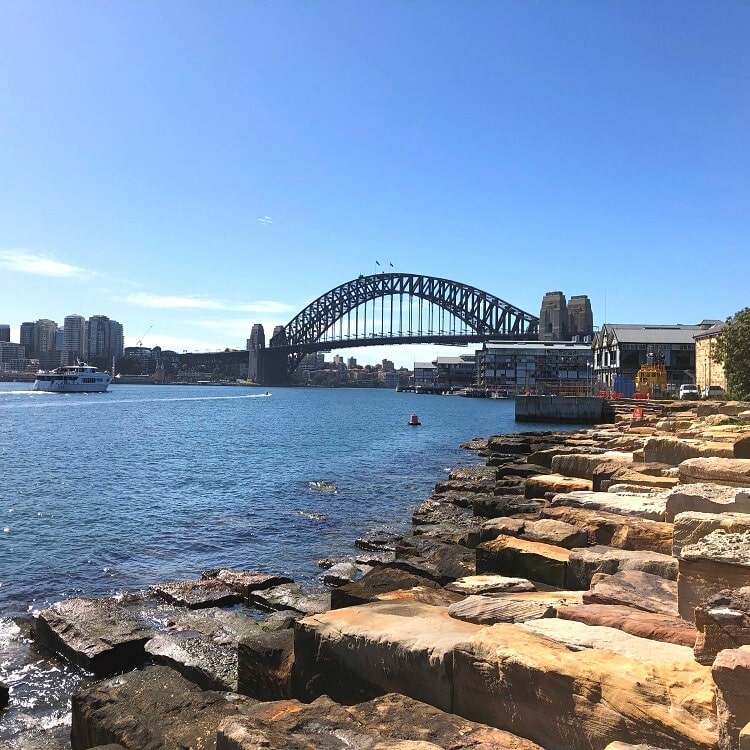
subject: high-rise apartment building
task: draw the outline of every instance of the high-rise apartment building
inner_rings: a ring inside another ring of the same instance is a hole
[[[20,327],[19,336],[19,343],[25,347],[26,356],[28,357],[33,356],[34,352],[33,345],[34,347],[34,328],[35,324],[32,322],[23,322]]]
[[[81,315],[71,314],[64,319],[63,332],[64,330],[64,342],[61,357],[62,364],[73,364],[79,359],[85,359],[87,355],[86,326],[86,321]]]
[[[0,342],[10,343],[10,324],[0,324]]]
[[[96,315],[89,318],[87,324],[87,337],[86,356],[90,359],[97,357],[121,357],[124,350],[123,325],[103,315]]]
[[[59,353],[56,349],[55,344],[58,327],[57,322],[47,319],[39,319],[33,325],[32,349],[35,357],[39,359],[40,366],[45,369],[50,369],[59,365],[60,361]]]

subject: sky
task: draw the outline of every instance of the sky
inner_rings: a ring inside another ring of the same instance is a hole
[[[124,325],[126,344],[199,351],[244,347],[253,323],[284,325],[316,298],[342,283],[384,268],[447,278],[477,287],[537,316],[545,291],[589,295],[597,328],[606,322],[668,324],[725,318],[749,305],[750,251],[750,4],[743,2],[600,0],[377,0],[252,0],[107,2],[0,0],[0,323],[9,323],[15,341],[21,321],[107,314]],[[454,347],[398,347],[338,351],[366,363],[387,357],[402,366],[460,352]]]

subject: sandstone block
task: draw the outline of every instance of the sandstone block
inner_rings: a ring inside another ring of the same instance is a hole
[[[741,459],[750,459],[750,434],[739,436],[733,443],[733,457]]]
[[[685,484],[708,482],[734,487],[745,488],[750,487],[750,459],[726,458],[695,458],[684,461],[680,464],[680,483]]]
[[[522,534],[526,521],[525,519],[500,517],[501,518],[493,518],[483,521],[480,534],[480,542],[491,541],[502,535],[519,536]]]
[[[676,466],[688,458],[694,458],[699,456],[699,450],[695,444],[675,437],[655,436],[646,439],[643,447],[645,460],[648,462],[660,462]]]
[[[548,493],[563,493],[576,491],[591,490],[592,485],[590,480],[568,477],[558,474],[548,474],[530,477],[526,480],[525,491],[525,497],[530,499],[537,498],[545,498]]]
[[[516,733],[520,732],[549,750],[599,750],[614,741],[651,744],[666,748],[715,748],[717,736],[713,686],[709,669],[693,662],[647,663],[607,651],[594,649],[572,652],[566,646],[512,624],[500,624],[478,631],[468,641],[456,647],[454,658],[455,713]]]
[[[34,637],[40,643],[99,676],[109,675],[141,665],[145,659],[144,645],[153,635],[153,631],[111,600],[78,598],[63,600],[41,612],[35,622]]]
[[[680,485],[666,494],[666,521],[674,521],[677,514],[692,511],[706,513],[723,513],[727,512],[750,513],[750,490],[742,491],[718,484],[700,483]]]
[[[430,588],[439,588],[439,584],[430,578],[389,566],[383,566],[374,569],[356,582],[336,588],[331,593],[331,609],[337,609],[367,603],[374,601],[381,595],[388,592],[411,589],[415,587]]]
[[[750,720],[750,646],[743,646],[737,649],[729,649],[719,652],[713,664],[712,673],[717,689],[716,701],[719,727],[719,750],[734,750],[739,747],[740,733]]]
[[[650,612],[672,616],[678,616],[677,584],[659,576],[638,571],[622,571],[609,576],[603,576],[593,582],[589,591],[583,594],[584,604],[615,604],[629,606]]]
[[[606,462],[609,466],[633,464],[633,457],[632,452],[607,451],[603,453],[562,454],[552,457],[551,470],[556,473],[570,477],[576,477],[588,480],[593,480],[594,469]]]
[[[619,469],[613,473],[610,478],[610,483],[620,483],[643,488],[643,490],[667,490],[672,488],[678,484],[679,478],[667,475],[656,475],[639,471],[636,463],[631,467],[626,467]]]
[[[561,455],[580,454],[580,448],[568,446],[557,446],[552,448],[547,448],[536,451],[530,454],[527,459],[529,463],[538,464],[551,470],[554,457]],[[591,452],[600,454],[605,451],[602,449],[592,448]]]
[[[604,511],[597,511],[565,506],[559,506],[542,509],[541,516],[565,522],[578,527],[587,534],[590,543],[609,546],[621,549],[650,551],[671,555],[673,530],[672,524],[644,519],[634,516],[625,516]]]
[[[611,575],[620,571],[639,571],[656,575],[673,581],[677,579],[678,569],[677,560],[668,555],[646,551],[623,550],[598,545],[591,547],[572,550],[568,560],[568,576],[572,586],[573,581],[576,588],[587,589],[595,573]]]
[[[698,634],[695,644],[695,660],[702,664],[711,665],[719,651],[750,645],[750,587],[744,587],[733,591],[729,590],[720,593],[695,608],[695,622]]]
[[[557,618],[577,621],[590,625],[614,628],[638,637],[694,648],[697,632],[695,626],[676,616],[671,616],[644,611],[629,606],[610,604],[588,604],[581,606],[562,606],[557,609]]]
[[[117,743],[127,748],[203,748],[211,750],[216,747],[216,732],[221,720],[238,712],[245,699],[237,696],[230,702],[219,692],[202,690],[168,667],[156,666],[111,678],[74,693],[72,703],[71,750],[83,750],[107,743]]]
[[[566,506],[598,511],[604,511],[620,515],[631,516],[658,521],[664,521],[666,498],[664,494],[647,493],[639,494],[623,494],[604,492],[580,491],[574,491],[563,494],[556,495],[551,502],[552,507]]]
[[[442,585],[463,577],[475,574],[475,554],[473,550],[459,545],[445,543],[432,539],[418,536],[404,538],[396,545],[396,559],[392,565],[406,571],[431,578]]]
[[[277,700],[292,697],[292,672],[294,660],[294,632],[292,628],[270,632],[260,632],[245,638],[239,643],[236,654],[237,674],[237,692],[264,701]]]
[[[520,536],[530,541],[536,541],[570,549],[588,546],[588,536],[586,532],[581,530],[575,526],[553,518],[546,518],[536,521],[526,521]]]
[[[180,581],[151,586],[150,591],[157,596],[175,605],[187,607],[192,609],[210,607],[227,606],[240,603],[244,596],[235,589],[233,583],[216,577],[212,578],[190,581]]]
[[[539,618],[554,617],[558,609],[563,606],[581,605],[582,599],[582,592],[553,591],[555,592],[524,592],[515,594],[473,595],[448,606],[448,612],[451,617],[476,624],[489,625],[501,622],[517,623]]]
[[[270,611],[277,610],[277,611],[290,610],[306,615],[328,610],[331,606],[331,593],[306,594],[298,584],[284,584],[260,591],[254,591],[249,594],[248,601],[263,609]]]
[[[567,575],[567,566],[570,550],[552,545],[505,536],[478,546],[476,552],[477,574],[491,573],[530,579],[529,580],[562,588],[566,587]]]
[[[683,547],[696,544],[702,539],[717,529],[721,529],[729,533],[741,533],[750,530],[750,514],[727,512],[723,513],[705,512],[689,512],[681,512],[675,517],[672,554],[675,558],[679,558]]]
[[[497,575],[476,575],[461,578],[444,586],[447,590],[466,595],[524,592],[537,590],[534,584],[527,579]]]
[[[290,577],[264,573],[263,572],[228,569],[211,569],[203,572],[201,577],[205,580],[215,580],[223,582],[246,599],[252,591],[257,591],[292,582]]]
[[[534,500],[527,499],[521,494],[500,494],[492,496],[478,496],[470,504],[475,515],[482,518],[498,518],[521,514],[536,513],[542,507],[540,503]],[[524,493],[524,486],[520,485],[514,492]]]
[[[387,692],[400,692],[449,712],[453,704],[452,662],[455,645],[466,640],[481,626],[450,618],[446,609],[413,602],[376,602],[356,607],[335,610],[303,619],[295,625],[295,694],[307,701],[325,693],[335,700],[348,703]]]

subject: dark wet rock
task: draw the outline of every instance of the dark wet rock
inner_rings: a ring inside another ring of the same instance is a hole
[[[539,464],[514,462],[506,464],[497,470],[497,479],[500,480],[509,477],[527,478],[531,476],[542,474],[551,473],[551,469]]]
[[[495,468],[484,465],[476,465],[468,467],[455,467],[450,470],[449,475],[449,480],[493,481],[497,478],[497,473]]]
[[[232,585],[218,578],[210,578],[190,581],[181,581],[151,586],[150,591],[157,596],[175,605],[187,607],[191,609],[233,605],[241,602],[244,598]]]
[[[711,665],[719,652],[725,649],[732,649],[750,645],[750,587],[744,587],[736,590],[725,590],[695,608],[695,624],[698,634],[695,644],[695,657],[698,662],[705,665]]]
[[[390,566],[385,566],[374,569],[356,582],[336,588],[331,593],[331,609],[336,609],[364,604],[374,601],[380,596],[387,593],[400,590],[409,590],[415,587],[430,588],[439,588],[439,584],[427,576],[414,573]]]
[[[342,706],[323,695],[308,705],[292,700],[260,704],[243,715],[224,720],[219,728],[217,750],[342,750],[348,748],[363,750],[438,750],[442,747],[469,750],[541,750],[538,745],[503,731],[470,721],[399,694],[390,693],[378,698],[351,706]]]
[[[147,653],[152,656],[155,662],[171,667],[204,690],[236,691],[237,685],[237,652],[235,647],[218,643],[203,634],[193,631],[172,631],[158,634],[148,642],[145,647]]]
[[[458,528],[454,525],[446,523],[434,525],[423,525],[415,527],[414,536],[426,537],[442,543],[460,546],[473,549],[480,543],[482,531],[481,520],[477,519],[472,516],[471,524],[467,526]]]
[[[542,502],[526,499],[522,494],[494,496],[479,496],[472,504],[474,515],[484,518],[495,518],[511,516],[521,514],[538,514],[544,506]]]
[[[495,486],[495,480],[446,480],[435,484],[433,495],[438,496],[454,492],[461,493],[470,493],[475,494],[480,493],[492,493]]]
[[[733,457],[740,459],[750,459],[750,434],[746,434],[736,439],[733,444]]]
[[[623,571],[610,575],[596,576],[589,591],[584,593],[583,600],[585,604],[615,604],[629,606],[651,612],[673,616],[678,616],[677,599],[677,584],[659,576],[638,571]]]
[[[307,615],[320,613],[330,609],[330,593],[325,593],[306,594],[297,583],[290,583],[251,593],[248,598],[250,602],[263,609],[270,610],[291,610]]]
[[[360,578],[363,572],[362,567],[350,562],[339,562],[329,568],[323,576],[323,582],[329,585],[338,586],[351,582]]]
[[[474,525],[474,515],[469,508],[456,506],[454,503],[440,499],[431,498],[424,501],[414,509],[412,516],[412,522],[414,526],[427,525],[451,524],[457,526]]]
[[[393,550],[383,551],[375,551],[363,554],[358,554],[355,559],[356,564],[371,568],[376,566],[389,564],[395,560],[395,545]]]
[[[252,591],[263,590],[287,583],[291,583],[292,579],[286,576],[276,575],[255,571],[248,571],[228,569],[213,569],[202,572],[202,580],[215,580],[223,582],[244,598],[248,597]]]
[[[525,493],[526,479],[509,478],[497,480],[494,485],[493,495],[498,496],[507,496],[522,495]]]
[[[392,566],[431,578],[441,585],[475,573],[475,554],[473,550],[454,544],[448,544],[421,536],[404,538],[396,548],[396,559]]]
[[[292,628],[273,632],[260,632],[245,638],[239,643],[236,656],[238,677],[237,692],[264,701],[276,700],[291,697],[292,691],[292,672],[294,660],[294,633]]]
[[[251,699],[235,696],[230,698],[216,691],[204,691],[167,666],[153,666],[108,679],[74,693],[72,703],[71,750],[83,750],[107,743],[118,743],[127,748],[143,750],[171,750],[177,748],[200,748],[204,750],[215,750],[217,726],[224,718],[237,714]]]
[[[676,559],[670,556],[652,552],[642,551],[621,550],[605,546],[596,546],[572,550],[568,562],[570,579],[575,581],[577,587],[584,589],[588,588],[594,575],[599,572],[609,575],[626,570],[639,571],[656,575],[671,581],[676,581],[678,572]]]
[[[488,438],[484,437],[477,437],[473,439],[464,443],[460,447],[466,450],[482,451],[487,449],[488,442]]]
[[[508,455],[508,454],[527,455],[532,452],[532,438],[528,436],[522,436],[503,435],[499,436],[493,436],[489,438],[487,448],[490,453]]]
[[[8,705],[9,701],[9,687],[4,683],[0,681],[0,709],[4,708]]]
[[[586,604],[560,607],[557,611],[557,617],[561,619],[574,620],[588,625],[614,628],[635,636],[646,638],[650,640],[676,644],[693,648],[697,633],[695,626],[679,617],[649,612],[624,605],[604,604]]]
[[[34,637],[37,642],[62,655],[74,663],[100,676],[112,674],[141,665],[145,658],[144,645],[153,636],[153,632],[112,600],[75,598],[58,602],[40,613],[35,624]]]
[[[394,551],[396,542],[403,536],[394,532],[386,531],[377,531],[355,540],[354,544],[356,548],[367,551],[379,552],[382,551]]]

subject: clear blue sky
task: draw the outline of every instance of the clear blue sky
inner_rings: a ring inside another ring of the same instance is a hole
[[[0,321],[16,328],[24,320],[104,313],[124,324],[128,345],[152,326],[143,344],[190,350],[244,346],[252,322],[282,325],[323,292],[390,261],[397,270],[446,277],[484,289],[536,315],[545,291],[590,295],[597,327],[605,322],[694,323],[706,318],[721,319],[750,304],[750,43],[750,6],[747,2],[420,0],[357,2],[338,0],[59,2],[0,0]],[[387,355],[407,367],[438,352],[393,347]],[[384,352],[364,349],[353,352],[360,361],[377,361]]]

